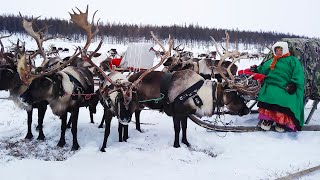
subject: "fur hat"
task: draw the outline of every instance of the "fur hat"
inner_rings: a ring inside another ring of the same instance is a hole
[[[273,54],[276,55],[275,52],[275,48],[278,47],[282,47],[283,50],[282,55],[289,53],[288,43],[283,41],[278,41],[280,42],[276,42],[272,47]]]

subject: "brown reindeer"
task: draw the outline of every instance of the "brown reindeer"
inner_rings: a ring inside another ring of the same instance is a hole
[[[67,65],[77,58],[77,56],[81,54],[83,59],[89,62],[94,53],[98,51],[101,46],[102,40],[96,50],[91,54],[87,55],[86,52],[90,45],[93,37],[99,32],[98,25],[94,33],[91,32],[92,24],[87,23],[88,6],[85,13],[75,13],[70,15],[73,22],[82,28],[86,30],[87,40],[83,49],[78,52],[77,51],[65,62],[60,66],[49,71],[42,72],[38,74],[33,74],[29,67],[25,65],[26,63],[26,59],[23,55],[20,60],[24,65],[19,72],[20,76],[26,83],[30,84],[28,88],[20,97],[22,102],[26,104],[30,104],[44,100],[48,102],[54,114],[59,116],[62,120],[61,131],[61,136],[57,146],[63,147],[65,144],[65,135],[67,124],[67,112],[71,112],[71,114],[73,141],[72,150],[77,150],[79,146],[77,138],[77,127],[79,108],[85,106],[90,106],[90,101],[88,101],[91,95],[94,95],[93,80],[93,73],[87,68],[81,68]]]
[[[126,140],[128,137],[128,124],[131,120],[132,114],[138,108],[137,95],[134,90],[141,80],[142,80],[150,73],[161,65],[169,54],[168,50],[161,59],[161,60],[157,65],[141,74],[141,76],[131,83],[127,79],[125,76],[118,72],[111,72],[108,76],[104,73],[102,69],[99,68],[99,71],[103,76],[105,80],[102,87],[100,89],[103,98],[106,105],[105,108],[104,115],[105,123],[106,123],[104,140],[101,149],[104,153],[106,146],[108,137],[110,133],[110,123],[113,116],[117,116],[119,123],[118,131],[119,133],[119,141]],[[173,48],[172,47],[172,40],[169,36],[169,41],[171,45],[169,45],[169,49]],[[102,128],[103,120],[100,125]],[[152,32],[151,33],[153,37],[155,37]]]
[[[19,95],[23,93],[27,88],[23,83],[19,77],[17,70],[17,62],[16,58],[24,49],[24,44],[21,48],[18,41],[14,50],[14,54],[8,53],[4,53],[3,49],[3,45],[1,41],[2,36],[0,38],[0,43],[2,47],[0,54],[0,90],[8,90],[13,100],[17,106],[27,111],[27,118],[28,130],[25,139],[30,139],[33,137],[31,127],[32,121],[32,117],[33,109],[36,108],[38,109],[38,125],[37,127],[39,131],[38,140],[44,140],[45,137],[43,131],[43,121],[47,106],[48,103],[44,101],[38,103],[34,103],[29,106],[24,106],[19,100]]]

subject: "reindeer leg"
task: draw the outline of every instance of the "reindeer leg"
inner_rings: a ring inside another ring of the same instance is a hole
[[[72,150],[78,150],[80,147],[78,143],[77,136],[77,129],[78,119],[79,111],[79,107],[75,108],[74,112],[73,110],[70,118],[71,121],[72,119],[72,126],[71,130],[73,137],[73,143],[71,151]]]
[[[66,144],[65,139],[65,135],[67,123],[67,112],[65,112],[61,117],[60,115],[61,123],[61,134],[60,139],[57,145],[57,146],[62,147]]]
[[[128,138],[129,138],[128,135],[128,125],[123,125],[124,132],[123,135],[123,139],[126,143]]]
[[[106,118],[102,120],[105,120],[105,125],[106,123],[105,130],[103,144],[100,150],[103,152],[105,152],[105,150],[109,134],[110,134],[110,126],[112,118],[112,113],[109,111],[105,110],[104,115],[105,116],[106,114]]]
[[[180,126],[180,118],[177,116],[173,116],[174,129],[175,133],[175,138],[173,147],[174,146],[176,148],[180,147],[179,140],[179,135],[181,127]]]
[[[72,122],[71,117],[71,115],[69,119],[69,120],[66,126],[66,128],[70,129],[71,127]]]
[[[94,125],[93,114],[93,113],[90,109],[90,123],[93,123]]]
[[[47,109],[47,104],[44,103],[43,105],[42,103],[38,109],[38,120],[39,134],[37,139],[40,140],[44,140],[45,138],[43,131],[43,121],[45,114],[45,113]]]
[[[123,142],[123,138],[122,140],[123,134],[123,126],[119,121],[118,126],[118,130],[119,138],[119,142]]]
[[[98,104],[95,104],[95,106],[92,104],[89,105],[90,118],[90,122],[94,124],[93,115],[94,114],[96,113],[96,105]]]
[[[108,110],[105,108],[104,107],[104,112],[100,125],[99,124],[98,128],[103,128],[103,125],[104,121],[108,118],[108,114],[112,119],[112,114],[110,114]]]
[[[26,139],[32,139],[33,135],[32,134],[32,118],[33,108],[29,111],[27,111],[27,117],[28,115],[27,119],[28,129],[27,134],[25,138]]]
[[[182,130],[182,143],[186,144],[189,148],[190,144],[187,139],[187,131],[186,133],[187,127],[187,117],[183,117],[181,120]]]
[[[135,111],[136,126],[136,130],[140,131],[141,133],[142,131],[141,132],[140,122],[140,116],[141,110],[136,110],[138,111]]]

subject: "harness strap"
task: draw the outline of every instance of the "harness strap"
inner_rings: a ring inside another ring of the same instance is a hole
[[[218,107],[217,100],[217,83],[213,81],[212,82],[212,93],[213,103],[212,101],[213,105],[213,109],[212,112],[213,110],[212,114],[214,114],[216,107]]]
[[[182,105],[185,101],[191,97],[195,96],[196,94],[197,96],[197,91],[201,88],[204,82],[205,81],[201,80],[199,81],[187,89],[179,95],[174,99],[174,103],[177,105]]]
[[[223,107],[224,107],[223,97],[223,93],[222,86],[220,83],[217,83],[215,96],[216,98],[216,107],[218,116],[222,115],[221,114],[221,112],[220,108]]]
[[[173,74],[174,73],[165,73],[160,82],[160,93],[164,94],[166,97],[168,94],[168,92],[169,84],[172,78]]]
[[[71,94],[75,94],[71,96],[74,98],[78,97],[76,96],[78,95],[86,93],[86,89],[83,86],[79,81],[78,79],[77,79],[73,76],[67,73],[66,73],[68,76],[71,82],[72,82],[74,86],[73,93]]]

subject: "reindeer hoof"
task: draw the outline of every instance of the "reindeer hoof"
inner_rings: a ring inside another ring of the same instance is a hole
[[[26,139],[32,139],[33,137],[34,136],[30,133],[28,133],[25,138]]]
[[[65,141],[59,141],[57,145],[57,146],[62,147],[66,144]]]
[[[78,145],[73,145],[71,150],[74,151],[79,150],[80,146],[77,144]]]
[[[183,143],[189,147],[190,147],[190,143],[186,140],[182,140],[182,144]]]
[[[45,136],[43,135],[39,135],[37,139],[38,140],[43,140],[41,141],[45,140]]]
[[[127,142],[127,139],[129,139],[129,137],[123,137],[123,141]]]
[[[180,144],[178,143],[174,143],[173,147],[175,148],[179,148],[180,146]]]
[[[105,149],[106,148],[101,148],[100,151],[102,152],[106,152]]]
[[[103,125],[99,125],[98,128],[103,128]]]

